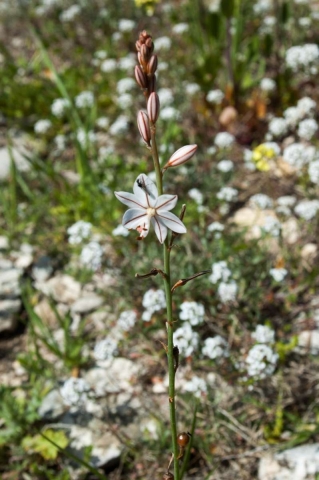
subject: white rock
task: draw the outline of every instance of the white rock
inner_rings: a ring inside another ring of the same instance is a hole
[[[28,267],[32,264],[33,260],[33,255],[29,253],[20,253],[17,257],[14,263],[15,267],[23,269],[29,268]]]
[[[32,269],[32,276],[37,283],[45,282],[50,276],[53,272],[52,261],[49,256],[43,256],[39,258],[35,264]]]
[[[48,296],[52,296],[55,301],[63,303],[70,304],[76,301],[80,297],[81,291],[81,284],[72,277],[68,275],[59,274],[46,282],[42,283],[37,282],[36,287]]]
[[[300,236],[300,231],[298,223],[296,219],[295,218],[291,218],[286,221],[286,222],[282,223],[282,235],[284,240],[289,244],[293,244],[297,242]]]
[[[43,419],[49,420],[53,420],[60,416],[60,415],[64,413],[65,409],[63,399],[58,389],[54,389],[49,392],[43,399],[38,411],[39,416]]]
[[[115,393],[123,391],[129,392],[133,392],[133,380],[139,374],[140,367],[137,363],[125,358],[115,358],[104,362],[103,368],[91,368],[86,374],[84,378],[91,386],[98,396],[102,396],[108,393]]]
[[[301,332],[298,337],[298,350],[304,353],[310,352],[311,354],[316,355],[319,353],[319,330],[308,330]]]
[[[0,236],[0,250],[5,250],[9,248],[9,243],[8,238],[4,236]]]
[[[261,459],[259,467],[258,478],[260,480],[315,480],[316,476],[316,473],[319,473],[319,443],[302,445],[273,455],[267,455]]]
[[[22,269],[13,268],[8,269],[0,270],[0,297],[5,296],[16,297],[20,295],[20,288],[19,281],[22,273]]]
[[[71,310],[74,313],[87,313],[91,311],[95,310],[101,306],[104,302],[104,300],[102,297],[92,293],[93,294],[88,294],[80,298],[72,305]]]

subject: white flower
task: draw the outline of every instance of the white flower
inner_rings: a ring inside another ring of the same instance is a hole
[[[271,198],[267,195],[266,194],[258,193],[249,198],[249,202],[252,206],[257,207],[261,209],[265,209],[270,208],[273,206],[273,202]]]
[[[319,47],[315,44],[305,44],[301,46],[294,46],[290,48],[286,51],[286,63],[289,68],[296,72],[299,70],[305,70],[307,74],[312,73],[311,67],[317,64],[319,59]]]
[[[272,8],[272,0],[259,0],[254,4],[253,9],[255,14],[258,15],[262,14],[266,12]]]
[[[297,215],[306,220],[310,220],[316,216],[317,212],[319,209],[319,200],[301,200],[296,206],[294,210]]]
[[[274,330],[267,326],[258,324],[256,328],[255,332],[252,333],[252,337],[256,342],[264,344],[269,343],[274,343],[275,339],[275,334]]]
[[[283,114],[288,126],[295,128],[300,119],[300,112],[298,108],[299,107],[290,107],[285,110],[284,110]]]
[[[218,287],[218,294],[220,299],[222,303],[226,303],[235,301],[236,299],[238,289],[237,284],[233,281],[229,283],[221,282]]]
[[[264,220],[265,220],[263,226],[261,227],[264,232],[269,234],[275,237],[279,236],[281,228],[281,224],[278,219],[270,215],[267,215]]]
[[[126,93],[130,91],[134,88],[136,84],[133,78],[127,77],[129,78],[124,78],[118,81],[116,88],[118,94],[122,95],[120,94]]]
[[[51,106],[51,111],[53,115],[60,118],[60,116],[61,118],[70,106],[70,102],[67,99],[63,98],[59,98],[54,100]]]
[[[285,206],[289,207],[293,206],[296,202],[296,197],[288,195],[286,196],[282,196],[277,199],[277,204],[281,206]]]
[[[116,136],[117,135],[125,133],[127,130],[129,125],[129,121],[128,117],[124,115],[120,115],[111,126],[109,130],[109,133]]]
[[[125,110],[132,106],[133,102],[133,98],[131,94],[126,93],[124,94],[118,95],[116,98],[116,102],[119,107],[123,110]]]
[[[66,145],[66,137],[62,134],[60,134],[55,137],[54,141],[56,145],[57,150],[59,151],[63,151],[65,149]]]
[[[215,104],[221,104],[223,100],[225,95],[224,94],[220,89],[216,89],[214,90],[210,90],[207,95],[206,98],[208,102]]]
[[[92,92],[88,91],[84,91],[75,97],[75,104],[77,108],[87,108],[92,107],[92,106],[94,103],[94,96]]]
[[[300,143],[293,143],[284,149],[283,156],[284,160],[292,166],[296,168],[300,168],[311,161],[315,155],[315,148],[312,146],[306,146]]]
[[[312,21],[310,17],[302,17],[298,19],[298,22],[301,27],[306,28],[310,26],[311,25],[311,21]]]
[[[285,268],[271,268],[269,272],[270,274],[276,282],[280,282],[284,279],[288,272]]]
[[[230,171],[233,170],[234,166],[234,163],[230,160],[221,160],[217,165],[217,169],[220,171],[225,173]]]
[[[85,131],[85,129],[81,128],[77,131],[76,137],[78,141],[83,148],[87,148],[90,144],[90,143],[94,143],[96,140],[96,134],[92,131]]]
[[[47,133],[50,128],[52,127],[52,123],[50,120],[44,119],[45,120],[40,120],[35,123],[34,128],[35,133],[39,134],[43,134]]]
[[[217,147],[221,149],[225,149],[231,147],[235,140],[235,137],[231,134],[227,132],[219,132],[215,137],[215,138],[214,142]]]
[[[200,91],[201,88],[200,87],[197,83],[187,83],[185,86],[185,90],[187,94],[191,96],[195,94]]]
[[[202,304],[196,302],[192,302],[184,301],[181,305],[181,311],[179,317],[182,320],[187,321],[193,326],[201,324],[204,320],[204,316],[205,312],[204,307]]]
[[[311,116],[313,115],[317,105],[315,101],[309,97],[302,97],[297,103],[297,107],[300,117],[302,118],[305,116]]]
[[[309,164],[308,170],[308,174],[311,182],[318,184],[319,182],[319,159],[317,159]]]
[[[158,93],[159,98],[161,107],[164,107],[169,105],[174,102],[174,98],[172,90],[168,88],[160,88],[157,93]]]
[[[238,190],[235,189],[231,187],[222,187],[220,191],[216,195],[219,200],[224,200],[222,201],[230,202],[236,200],[238,194]]]
[[[232,273],[231,272],[228,267],[226,261],[221,261],[214,263],[212,266],[212,273],[209,278],[210,281],[214,284],[215,284],[221,280],[221,281],[226,282],[230,278]]]
[[[169,50],[171,47],[171,40],[169,37],[165,36],[161,37],[158,37],[154,43],[155,43],[155,48],[157,51],[160,50]]]
[[[84,379],[72,377],[65,381],[63,385],[60,389],[60,393],[62,397],[65,404],[69,406],[79,405],[83,404],[87,401],[88,397],[88,393],[90,390],[90,386]]]
[[[251,349],[248,354],[246,358],[247,370],[248,375],[252,377],[256,377],[262,379],[274,372],[278,359],[278,354],[273,351],[268,345],[262,344],[255,344]]]
[[[106,59],[108,54],[107,53],[105,50],[99,50],[94,53],[94,57],[98,58],[98,59],[102,60]]]
[[[129,331],[135,325],[137,317],[136,312],[133,310],[129,310],[121,313],[119,318],[117,321],[117,325],[121,330],[125,331]]]
[[[211,359],[216,359],[221,357],[225,357],[229,356],[228,345],[227,341],[222,337],[219,334],[214,337],[207,338],[204,342],[204,345],[202,349],[202,354],[205,356],[209,357]]]
[[[121,32],[131,32],[135,27],[135,23],[133,20],[127,19],[121,19],[119,22],[118,26],[118,30]]]
[[[207,385],[204,379],[201,378],[197,376],[193,376],[191,380],[187,382],[183,385],[183,391],[189,392],[193,393],[195,397],[200,398],[203,393],[204,395],[207,391]]]
[[[136,229],[139,233],[139,239],[145,238],[149,232],[150,224],[154,227],[158,240],[162,243],[165,241],[168,229],[180,234],[186,232],[186,228],[177,216],[169,212],[176,205],[177,199],[177,195],[164,195],[158,196],[158,191],[156,185],[145,174],[141,174],[136,180],[133,187],[134,194],[123,192],[115,192],[115,195],[121,202],[130,207],[124,215],[122,222],[123,226],[129,229]]]
[[[112,231],[112,235],[117,236],[123,236],[125,237],[129,235],[129,230],[125,228],[122,224],[121,224]]]
[[[276,83],[273,79],[265,77],[265,78],[262,79],[260,83],[260,87],[262,91],[269,92],[274,91],[276,88]]]
[[[142,319],[144,321],[150,321],[152,316],[154,312],[166,308],[166,300],[164,291],[160,289],[156,290],[150,288],[144,295],[142,303],[144,308],[147,309],[143,312]]]
[[[110,337],[106,337],[106,338],[102,340],[97,343],[96,344],[94,348],[94,356],[96,360],[102,360],[100,361],[111,359],[118,353],[117,348],[117,341]]]
[[[202,205],[203,201],[203,195],[201,191],[200,190],[196,188],[193,188],[188,191],[188,195],[199,205]]]
[[[225,228],[224,225],[219,222],[212,222],[209,226],[208,224],[207,230],[210,232],[222,232],[224,229]]]
[[[283,135],[287,132],[287,123],[285,119],[283,118],[275,117],[270,121],[269,126],[269,131],[272,135],[276,137],[278,136],[279,137]]]
[[[160,118],[163,120],[174,120],[178,119],[180,115],[179,111],[175,108],[171,106],[167,106],[160,110]]]
[[[101,266],[103,251],[102,247],[97,242],[93,241],[92,241],[84,247],[83,248],[80,257],[80,262],[86,267],[94,271],[98,270]]]
[[[89,238],[91,234],[92,230],[92,225],[90,222],[86,222],[82,220],[79,220],[67,229],[67,232],[69,236],[68,240],[70,244],[79,244],[85,239]]]
[[[182,34],[188,31],[189,27],[190,26],[186,23],[179,23],[175,25],[174,25],[172,29],[173,33],[178,34]]]
[[[299,123],[298,132],[299,137],[302,138],[306,140],[310,140],[314,136],[318,129],[318,125],[316,121],[313,119],[305,119]]]
[[[112,72],[117,69],[117,62],[115,59],[109,58],[111,59],[107,59],[102,62],[100,67],[102,72],[107,73]]]
[[[104,129],[108,128],[110,122],[108,118],[106,117],[100,117],[96,119],[96,124],[99,128]]]
[[[71,5],[67,10],[63,11],[60,15],[60,20],[63,22],[68,22],[73,20],[81,11],[81,7],[78,5]]]
[[[136,60],[135,55],[130,54],[125,57],[122,57],[118,62],[118,66],[120,69],[129,71],[133,70],[135,65],[136,65]]]
[[[173,333],[173,337],[174,345],[176,345],[179,349],[180,354],[188,358],[198,347],[199,337],[198,333],[193,331],[191,326],[189,323],[185,323]]]

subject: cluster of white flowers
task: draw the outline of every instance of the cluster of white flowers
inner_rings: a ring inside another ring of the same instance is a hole
[[[230,160],[228,160],[224,159],[226,160],[221,160],[217,165],[217,169],[222,172],[225,173],[232,171],[234,167],[234,163]]]
[[[110,134],[115,136],[120,134],[124,134],[128,129],[129,125],[129,121],[128,117],[124,115],[120,115],[109,128],[109,132]]]
[[[118,344],[116,340],[113,338],[109,336],[104,339],[97,342],[94,348],[94,352],[93,352],[95,360],[102,361],[112,359],[118,352],[117,347],[118,349]]]
[[[165,121],[173,120],[177,120],[180,116],[180,112],[175,108],[171,106],[168,106],[161,109],[160,114],[160,118]]]
[[[70,101],[69,103],[68,99],[63,98],[59,98],[54,100],[51,106],[51,111],[53,115],[59,118],[61,118],[65,113],[70,106]]]
[[[123,236],[125,237],[129,235],[129,230],[125,228],[122,224],[118,225],[112,232],[113,237],[114,236]]]
[[[224,201],[229,202],[236,200],[238,195],[238,190],[231,187],[225,186],[224,188],[223,186],[217,194],[216,197],[220,200]]]
[[[84,379],[72,377],[65,381],[63,385],[60,389],[60,393],[62,397],[65,404],[69,406],[80,406],[84,404],[88,399],[88,393],[90,390],[90,386]]]
[[[93,271],[97,271],[101,267],[103,252],[103,250],[99,243],[95,241],[91,241],[85,246],[83,248],[80,255],[80,261],[82,265]]]
[[[179,24],[175,24],[172,29],[172,32],[176,34],[182,34],[188,31],[189,29],[189,25],[186,23],[177,23]]]
[[[236,300],[237,291],[238,289],[237,285],[235,281],[229,281],[232,274],[231,270],[228,267],[226,261],[220,261],[212,264],[212,273],[208,279],[214,284],[220,282],[218,286],[218,294],[220,299],[222,303],[226,303],[231,302]]]
[[[276,237],[280,235],[281,228],[281,224],[279,220],[276,218],[270,215],[269,215],[265,217],[263,226],[261,228],[264,232],[269,234],[274,237]]]
[[[129,92],[133,89],[134,89],[136,84],[133,78],[127,77],[128,78],[123,78],[118,81],[117,84],[116,89],[118,94],[121,95],[125,93]]]
[[[191,380],[190,380],[184,384],[183,385],[183,391],[193,393],[195,397],[200,398],[202,395],[207,393],[207,384],[204,379],[201,378],[197,376],[193,376]]]
[[[202,354],[207,357],[214,360],[220,358],[229,356],[229,349],[227,341],[222,337],[219,335],[214,336],[216,337],[210,337],[206,339],[205,339],[203,348],[202,349]]]
[[[81,11],[81,7],[78,5],[74,4],[67,9],[62,12],[59,17],[61,22],[70,22],[76,18],[76,16],[78,16]]]
[[[271,15],[268,15],[263,18],[262,23],[260,27],[259,32],[264,35],[266,34],[270,34],[273,32],[273,28],[277,21],[276,17]]]
[[[207,94],[206,98],[208,102],[219,105],[220,104],[221,104],[223,100],[225,95],[224,94],[220,89],[216,89],[214,90],[210,90]]]
[[[249,198],[249,202],[251,206],[256,207],[263,210],[265,209],[272,208],[273,204],[273,200],[267,195],[266,194],[258,193]]]
[[[314,119],[310,118],[311,119],[305,119],[303,120],[299,123],[298,132],[297,132],[300,138],[310,141],[318,130],[318,124]]]
[[[272,8],[272,0],[257,0],[253,8],[255,14],[258,15],[262,14],[268,11]]]
[[[221,282],[218,287],[218,294],[220,299],[222,303],[227,304],[225,303],[233,302],[236,300],[238,289],[238,287],[235,281],[230,281],[232,282],[224,283],[226,282]]]
[[[77,108],[91,108],[94,103],[94,96],[92,92],[90,91],[84,91],[75,97],[75,104]]]
[[[118,66],[118,64],[116,60],[112,58],[108,58],[103,61],[100,66],[102,72],[104,73],[108,73],[112,72],[116,70]]]
[[[267,376],[272,375],[276,367],[278,359],[278,354],[273,351],[271,347],[265,344],[255,344],[250,350],[246,358],[247,372],[249,376],[254,377],[258,379],[263,379]]]
[[[117,321],[117,325],[119,329],[124,331],[128,331],[132,328],[133,328],[136,322],[137,316],[136,312],[133,310],[129,310],[127,311],[123,311],[120,315]]]
[[[67,232],[69,236],[68,241],[71,244],[80,244],[83,240],[87,239],[91,236],[92,230],[92,225],[90,222],[86,222],[81,220],[79,220],[67,229]]]
[[[275,90],[276,88],[276,83],[273,79],[265,77],[261,80],[260,85],[260,89],[265,92],[271,92]]]
[[[133,70],[135,65],[136,65],[136,59],[134,55],[135,54],[129,54],[125,57],[122,57],[118,62],[118,66],[121,70],[125,70],[129,72],[129,71]]]
[[[319,200],[313,199],[315,200],[303,200],[299,202],[296,206],[294,210],[297,215],[306,220],[310,220],[315,217],[319,209]]]
[[[174,99],[174,96],[172,90],[168,88],[160,88],[157,93],[158,93],[159,98],[161,106],[167,106],[173,103]]]
[[[166,303],[165,294],[163,290],[159,289],[158,290],[150,289],[144,294],[142,304],[145,309],[141,318],[145,321],[150,321],[152,316],[154,312],[159,311],[166,308]]]
[[[190,302],[188,301],[184,301],[181,305],[181,311],[179,317],[180,319],[184,321],[188,321],[192,326],[198,325],[204,322],[204,317],[205,313],[204,306],[201,304],[194,301]]]
[[[280,137],[287,133],[287,123],[285,119],[280,117],[276,117],[270,120],[268,128],[270,134],[275,137]]]
[[[188,191],[188,193],[189,197],[193,199],[198,205],[202,205],[203,203],[203,196],[202,192],[198,189],[197,188],[193,188]]]
[[[185,88],[186,93],[191,96],[196,94],[197,93],[201,90],[200,85],[196,83],[186,83],[184,88]]]
[[[77,131],[76,136],[76,137],[81,146],[86,149],[87,148],[88,148],[90,144],[95,142],[96,140],[96,135],[94,131],[87,131],[83,128],[81,128]]]
[[[315,155],[315,147],[311,146],[307,146],[300,143],[293,143],[285,148],[283,153],[283,157],[285,161],[295,168],[299,169],[313,160]]]
[[[120,19],[118,25],[118,30],[121,32],[131,32],[135,27],[135,23],[133,20],[127,19]]]
[[[296,198],[293,196],[286,195],[288,196],[283,196],[278,198],[277,200],[277,204],[276,211],[281,214],[288,216],[292,213],[291,212],[290,206],[291,208],[296,202]]]
[[[110,120],[106,117],[100,117],[96,119],[96,123],[97,127],[98,127],[102,129],[107,129],[109,126]]]
[[[275,334],[274,330],[269,327],[268,326],[259,324],[256,328],[254,332],[252,334],[252,338],[258,343],[266,344],[268,343],[272,344],[275,340]]]
[[[209,280],[214,284],[218,283],[220,281],[227,282],[227,280],[231,277],[232,273],[230,269],[228,268],[227,263],[226,261],[221,261],[214,263],[212,266],[212,273],[209,277]]]
[[[233,144],[235,140],[235,136],[227,132],[219,132],[215,137],[214,143],[218,148],[223,149],[230,148]]]
[[[133,105],[133,100],[134,100],[132,95],[128,93],[123,93],[125,94],[118,95],[116,98],[116,103],[120,109],[121,108],[122,110],[126,110]]]
[[[273,279],[277,282],[281,282],[285,277],[288,273],[288,271],[284,268],[271,268],[269,272]]]
[[[161,36],[163,37],[158,37],[155,42],[155,46],[156,50],[169,50],[171,47],[172,42],[170,38],[166,36]]]
[[[57,150],[60,152],[64,150],[66,146],[66,139],[65,135],[61,134],[60,134],[56,136],[54,140]]]
[[[216,239],[221,238],[221,232],[224,231],[225,228],[224,225],[219,222],[215,221],[208,225],[207,230],[210,232],[215,232],[215,237],[218,238]]]
[[[199,337],[198,333],[194,331],[189,323],[185,322],[180,328],[176,329],[173,335],[174,346],[175,344],[179,348],[179,352],[185,357],[191,356],[194,351],[198,348],[199,341]]]
[[[312,183],[318,184],[319,182],[319,159],[317,159],[309,164],[308,171],[309,178]]]
[[[44,120],[40,120],[35,123],[34,128],[35,133],[40,134],[44,134],[48,132],[52,126],[52,122],[51,121],[47,119],[42,119]]]
[[[306,44],[299,46],[294,46],[290,48],[286,52],[286,63],[289,68],[291,68],[295,73],[301,70],[306,72],[308,74],[316,74],[318,70],[319,54],[319,47],[315,44]]]

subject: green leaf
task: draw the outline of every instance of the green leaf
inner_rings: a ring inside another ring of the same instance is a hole
[[[68,439],[63,431],[55,431],[50,429],[45,431],[46,438],[40,434],[35,435],[34,437],[28,436],[25,437],[22,442],[22,446],[24,450],[38,453],[46,460],[55,460],[57,457],[60,449],[64,449],[68,444]]]

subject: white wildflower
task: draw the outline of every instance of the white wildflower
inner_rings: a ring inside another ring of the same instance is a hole
[[[182,320],[187,321],[193,326],[199,325],[200,324],[204,322],[204,315],[205,313],[204,306],[201,304],[193,301],[193,302],[184,301],[181,305],[181,311],[179,317]]]
[[[215,137],[214,143],[218,148],[223,149],[230,148],[233,144],[235,140],[235,136],[227,132],[219,132]]]
[[[234,167],[234,163],[230,160],[221,160],[217,165],[217,169],[222,172],[226,173],[232,171]]]
[[[158,290],[150,289],[144,295],[142,303],[145,310],[142,315],[142,321],[150,321],[151,318],[154,312],[159,311],[166,308],[166,300],[164,291],[159,289]]]
[[[315,101],[309,97],[302,97],[297,103],[297,108],[301,119],[302,118],[306,116],[311,116],[314,114],[317,105]]]
[[[166,36],[161,36],[163,37],[158,37],[154,43],[155,43],[155,48],[157,51],[162,50],[169,50],[171,47],[171,43],[172,43],[170,38]]]
[[[179,24],[175,24],[172,29],[172,32],[176,34],[182,34],[188,31],[189,27],[190,26],[186,23],[177,23]]]
[[[209,278],[210,281],[214,284],[215,284],[220,281],[225,282],[227,282],[231,276],[231,272],[227,265],[227,261],[221,261],[214,263],[212,266],[212,273]]]
[[[123,236],[125,237],[129,235],[129,230],[125,228],[122,224],[118,225],[112,232],[113,237],[114,236]]]
[[[79,220],[67,229],[67,232],[69,236],[68,241],[71,244],[79,244],[84,240],[88,239],[91,235],[92,231],[92,225],[90,222],[86,222],[82,220]]]
[[[116,98],[116,102],[119,108],[123,109],[121,110],[126,110],[130,107],[132,106],[134,100],[132,96],[133,95],[131,95],[127,93],[123,93],[125,94],[118,95]]]
[[[267,195],[266,194],[258,193],[249,198],[249,203],[254,207],[255,207],[259,208],[263,210],[264,209],[272,208],[273,204],[273,202],[271,198]]]
[[[216,337],[212,337],[205,339],[203,348],[202,349],[202,354],[205,356],[209,357],[211,359],[217,359],[221,357],[228,357],[229,355],[228,344],[226,340],[222,337],[219,335],[214,336]]]
[[[129,121],[128,117],[124,115],[120,115],[109,128],[109,133],[114,136],[118,135],[123,134],[128,130],[129,125]]]
[[[308,171],[309,178],[312,183],[319,184],[319,159],[317,159],[309,164]]]
[[[266,215],[264,223],[262,227],[261,227],[264,232],[270,234],[271,236],[275,237],[279,236],[281,229],[281,225],[280,221],[276,218],[270,215]]]
[[[60,389],[60,393],[62,397],[65,404],[69,406],[74,406],[76,405],[81,406],[87,401],[88,397],[88,393],[90,390],[90,386],[84,379],[72,377],[65,381],[63,385]]]
[[[110,337],[106,337],[106,338],[97,342],[94,348],[94,358],[99,361],[99,360],[102,361],[106,360],[111,359],[118,353],[117,346],[118,348],[117,342],[116,340]]]
[[[160,88],[157,93],[159,97],[160,103],[161,106],[164,107],[173,103],[174,99],[173,93],[171,89],[167,88]]]
[[[117,62],[115,59],[109,58],[111,59],[107,59],[102,62],[100,67],[102,72],[107,73],[113,72],[113,71],[117,69]]]
[[[210,232],[217,232],[217,234],[223,231],[225,227],[224,225],[219,222],[215,221],[217,222],[212,222],[212,223],[208,225],[207,230]]]
[[[315,155],[315,148],[312,146],[306,146],[300,143],[293,143],[284,149],[283,156],[284,160],[292,166],[296,168],[300,168],[312,161]]]
[[[274,117],[270,122],[268,127],[269,131],[272,135],[276,137],[280,137],[284,135],[287,131],[287,124],[286,119],[278,117]]]
[[[218,287],[218,294],[220,299],[222,303],[226,303],[235,301],[236,299],[238,288],[237,284],[233,281],[229,283],[221,282]]]
[[[271,268],[269,272],[273,279],[277,282],[281,282],[285,277],[288,273],[288,271],[284,268]]]
[[[107,129],[109,126],[110,120],[106,117],[99,117],[98,119],[97,117],[96,123],[97,127],[101,128],[102,129]]]
[[[274,343],[275,339],[275,334],[274,330],[267,326],[259,324],[260,325],[257,325],[255,330],[252,334],[252,338],[257,342],[262,344],[273,343]]]
[[[298,123],[300,120],[301,116],[298,107],[290,107],[285,110],[284,110],[283,114],[287,123],[288,126],[294,128],[295,128]]]
[[[278,354],[273,351],[268,345],[262,344],[255,344],[250,350],[246,358],[247,372],[249,376],[254,377],[261,379],[272,374],[275,370],[278,359]]]
[[[319,47],[315,44],[305,44],[301,46],[294,46],[290,48],[286,51],[286,65],[290,68],[295,72],[299,70],[304,70],[307,74],[312,73],[312,68],[318,64],[319,56]]]
[[[223,100],[225,95],[224,94],[220,89],[216,89],[214,90],[210,90],[207,94],[206,98],[209,103],[212,103],[217,105],[221,104]]]
[[[59,118],[61,118],[69,108],[70,107],[70,103],[68,99],[63,98],[59,98],[54,100],[51,106],[51,111],[53,115]]]
[[[220,200],[221,200],[228,202],[235,201],[237,198],[238,194],[238,190],[231,187],[227,187],[226,185],[226,187],[222,187],[220,191],[217,193],[216,197]]]
[[[185,322],[183,325],[174,332],[173,337],[174,344],[179,348],[179,353],[185,357],[189,357],[198,347],[199,341],[199,336],[197,332],[193,331],[191,325]]]
[[[187,382],[183,385],[183,391],[193,393],[195,397],[199,398],[204,394],[207,392],[207,384],[205,380],[197,376],[193,376],[191,380]]]
[[[160,118],[163,120],[169,121],[170,120],[175,120],[179,118],[180,116],[179,110],[171,106],[167,106],[160,110]]]
[[[131,32],[135,27],[135,23],[133,20],[127,19],[120,19],[118,25],[118,30],[121,32]]]
[[[188,191],[188,193],[189,197],[193,199],[198,205],[202,205],[203,203],[203,196],[202,192],[198,189],[197,188],[193,188]]]
[[[130,54],[125,57],[122,57],[118,62],[118,67],[123,70],[125,70],[129,72],[134,69],[134,67],[136,64],[136,59],[135,55]]]
[[[265,92],[271,92],[275,90],[276,88],[276,83],[273,79],[265,77],[261,80],[260,85],[260,89]]]
[[[84,91],[75,97],[75,104],[77,108],[91,108],[94,103],[94,96],[92,92],[88,91]]]
[[[119,80],[116,87],[117,93],[121,95],[121,94],[129,92],[133,89],[134,89],[136,84],[133,78],[127,77],[129,78],[124,78]]]
[[[93,241],[92,241],[83,247],[80,257],[80,261],[82,264],[84,266],[91,270],[95,271],[99,269],[101,266],[102,261],[103,251],[102,247],[97,242]]]
[[[187,83],[185,86],[185,90],[187,94],[191,96],[194,95],[200,91],[201,89],[200,85],[199,85],[196,83]]]
[[[81,7],[78,5],[73,5],[71,6],[60,14],[60,21],[65,22],[69,22],[75,19],[76,15],[77,17],[81,11]]]
[[[134,326],[136,322],[137,316],[135,311],[133,310],[129,310],[127,311],[123,311],[120,315],[119,319],[117,321],[117,325],[120,329],[124,331],[128,331],[132,329]]]
[[[87,131],[82,128],[80,128],[77,132],[76,137],[78,141],[83,148],[87,148],[90,144],[90,143],[94,143],[96,140],[96,134],[92,131]]]
[[[312,119],[307,119],[303,120],[299,123],[298,132],[297,132],[300,138],[310,141],[318,130],[318,124],[315,120],[311,118]]]
[[[34,128],[35,133],[40,134],[44,134],[48,132],[52,126],[52,122],[51,121],[47,119],[42,119],[44,120],[40,120],[35,123]]]
[[[310,220],[315,217],[319,209],[319,200],[301,200],[296,206],[294,210],[297,215],[306,220]]]

